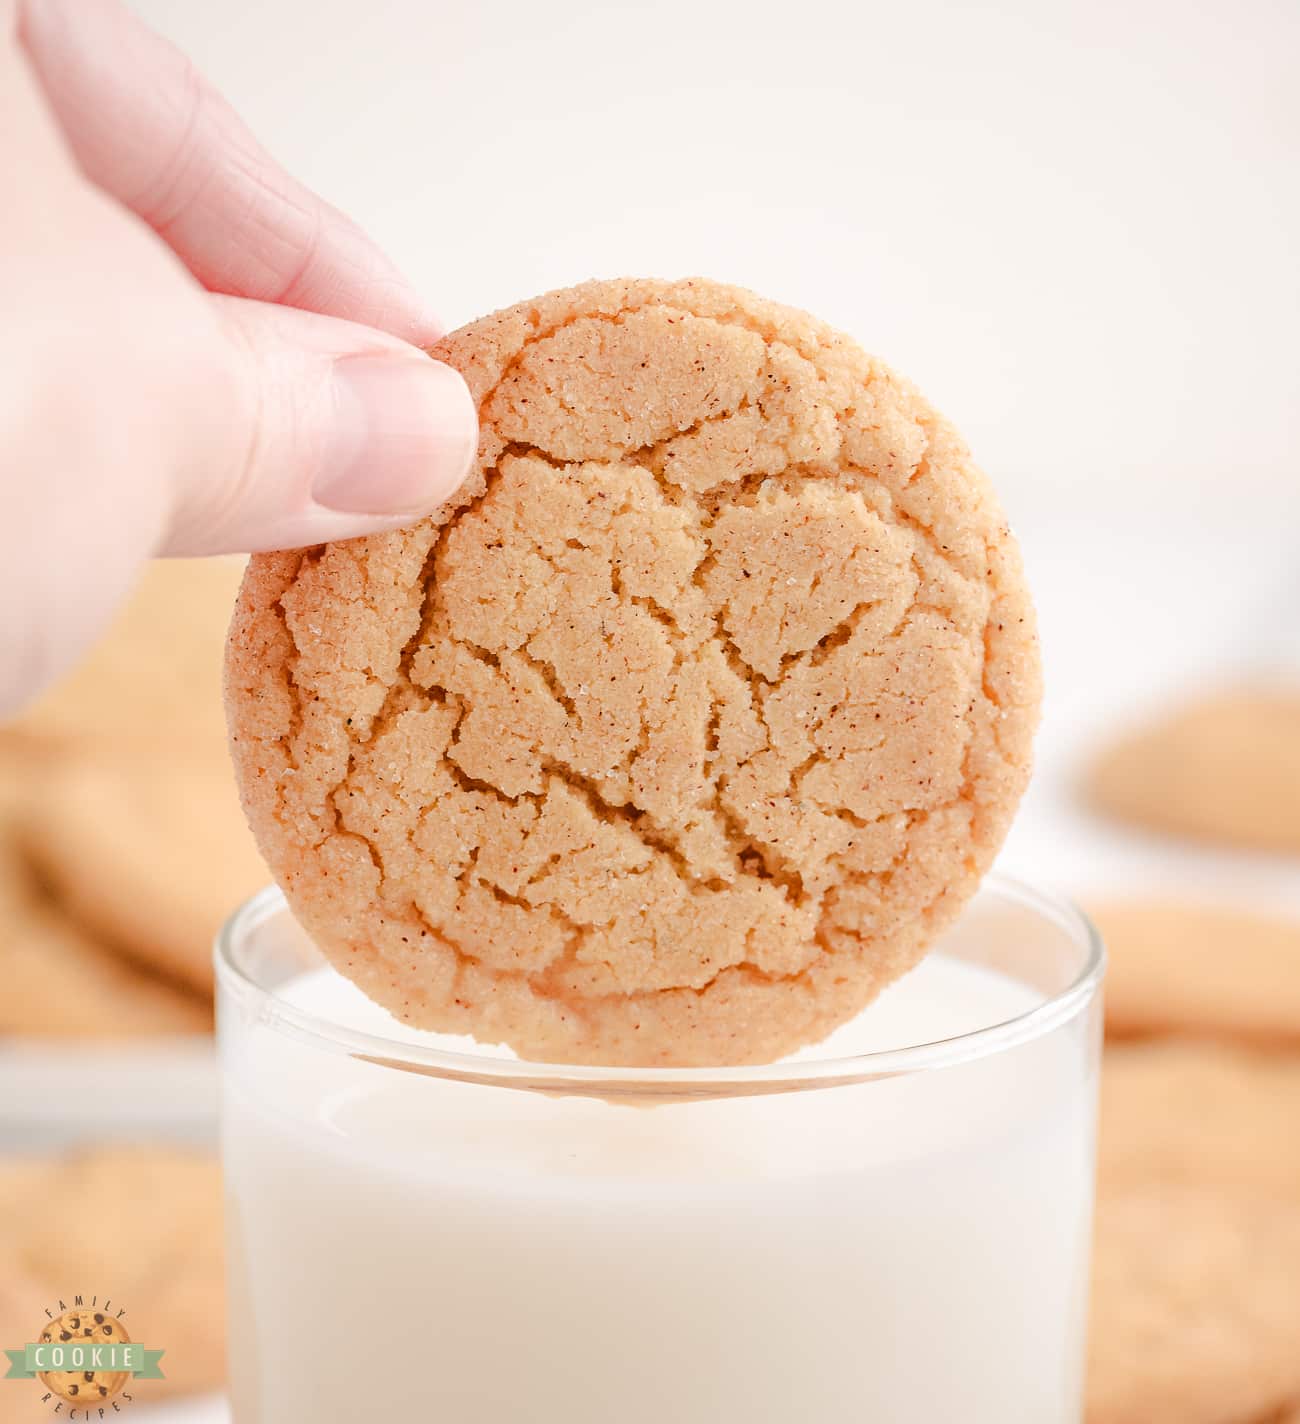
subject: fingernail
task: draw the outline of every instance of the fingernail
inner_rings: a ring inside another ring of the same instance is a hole
[[[343,513],[385,515],[416,514],[432,508],[452,494],[469,472],[477,449],[477,419],[472,399],[460,374],[443,363],[413,355],[377,353],[342,357],[334,365],[332,422],[312,491],[317,504]]]

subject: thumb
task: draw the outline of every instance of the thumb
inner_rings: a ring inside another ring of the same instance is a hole
[[[476,408],[459,373],[395,337],[343,320],[256,301],[212,296],[220,335],[204,361],[218,366],[199,398],[203,407],[182,437],[182,454],[174,466],[173,506],[161,553],[190,555],[296,547],[380,531],[408,523],[450,497],[469,471],[477,449]]]

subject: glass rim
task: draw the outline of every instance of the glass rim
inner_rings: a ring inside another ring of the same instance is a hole
[[[283,892],[272,884],[242,903],[224,923],[215,939],[214,960],[218,984],[247,1004],[255,1004],[261,1024],[324,1050],[344,1054],[382,1066],[450,1080],[551,1093],[612,1097],[718,1097],[773,1093],[843,1085],[956,1066],[1008,1050],[1044,1037],[1071,1020],[1091,1002],[1103,978],[1106,956],[1100,932],[1074,902],[998,872],[986,875],[975,895],[989,891],[1054,923],[1083,951],[1083,965],[1067,986],[1013,1017],[942,1039],[865,1053],[755,1065],[690,1068],[602,1066],[543,1062],[437,1048],[347,1027],[289,1003],[250,975],[238,962],[238,947],[248,934],[278,914],[291,912]]]

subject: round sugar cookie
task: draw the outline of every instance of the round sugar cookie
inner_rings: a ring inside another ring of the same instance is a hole
[[[0,1017],[0,1035],[95,1039],[205,1033],[212,1031],[211,1003],[139,968],[70,919],[36,880],[20,844],[19,826],[30,802],[41,794],[44,778],[37,778],[20,796],[16,780],[8,783],[14,794],[8,804],[0,791]]]
[[[1222,905],[1136,900],[1088,907],[1108,949],[1105,1001],[1107,1034],[1117,1038],[1183,1033],[1282,1045],[1300,1043],[1300,920]]]
[[[1300,853],[1300,691],[1248,687],[1207,695],[1126,736],[1104,752],[1091,768],[1084,793],[1097,810],[1150,830],[1282,853]]]
[[[212,1005],[169,982],[155,978],[99,942],[48,905],[28,902],[15,909],[0,929],[0,969],[5,991],[0,996],[0,1036],[94,1040],[205,1034],[212,1032]]]
[[[1040,692],[1036,630],[1017,550],[992,492],[956,432],[907,384],[845,337],[805,315],[712,282],[599,281],[523,303],[449,335],[432,353],[463,372],[480,410],[480,458],[467,484],[441,512],[402,532],[253,559],[241,590],[227,655],[227,704],[238,779],[257,841],[297,915],[343,973],[407,1023],[507,1043],[527,1059],[645,1066],[767,1062],[828,1033],[914,963],[972,892],[1000,845],[1027,778]]]
[[[115,946],[125,956],[210,997],[212,990],[212,942],[221,924],[235,906],[266,884],[268,876],[241,811],[227,758],[176,752],[160,756],[124,748],[112,759],[90,750],[69,751],[47,775],[39,797],[32,797],[21,826],[25,849],[58,900],[85,928]]]
[[[1101,1195],[1096,1218],[1086,1424],[1259,1424],[1288,1417],[1280,1412],[1300,1395],[1300,1208],[1295,1201],[1225,1195],[1202,1187],[1141,1185]]]
[[[1300,1056],[1256,1052],[1232,1045],[1170,1039],[1108,1047],[1103,1059],[1097,1177],[1104,1188],[1139,1183],[1213,1186],[1222,1190],[1269,1193],[1300,1202]]]

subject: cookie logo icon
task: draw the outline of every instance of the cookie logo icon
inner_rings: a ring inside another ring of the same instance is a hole
[[[4,1350],[9,1362],[5,1380],[36,1380],[43,1389],[41,1400],[58,1418],[73,1421],[103,1420],[118,1412],[133,1399],[128,1387],[133,1379],[163,1379],[159,1363],[164,1350],[147,1348],[132,1339],[124,1308],[109,1297],[76,1295],[46,1308],[38,1327],[22,1347]]]
[[[75,1308],[61,1314],[40,1332],[39,1341],[52,1346],[57,1343],[65,1347],[63,1363],[83,1365],[96,1363],[96,1352],[93,1347],[110,1343],[131,1344],[130,1335],[122,1321],[100,1310]],[[129,1377],[129,1371],[94,1368],[74,1368],[38,1371],[38,1377],[51,1393],[70,1404],[90,1405],[110,1399],[120,1393]],[[83,1348],[74,1362],[72,1345],[93,1346],[88,1350]],[[55,1358],[52,1349],[48,1357]]]

